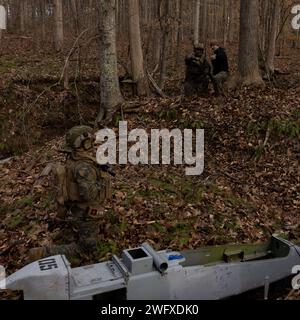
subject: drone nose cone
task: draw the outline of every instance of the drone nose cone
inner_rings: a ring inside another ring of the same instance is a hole
[[[18,272],[0,281],[0,290],[5,290],[7,289],[15,291],[21,290],[20,285],[19,287],[20,281],[20,277]]]
[[[4,279],[0,281],[0,290],[5,290],[6,288],[6,279]]]

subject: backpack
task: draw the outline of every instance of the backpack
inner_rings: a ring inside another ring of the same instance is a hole
[[[80,202],[81,200],[78,191],[78,187],[76,183],[73,178],[73,170],[76,163],[75,161],[70,167],[60,163],[53,166],[53,170],[55,177],[55,183],[57,187],[56,194],[56,200],[59,206],[66,206],[70,202]],[[107,199],[109,199],[112,197],[112,193],[111,180],[108,174],[100,170],[98,178],[98,181],[101,187],[99,197],[97,200],[98,203],[100,203]]]
[[[69,196],[67,184],[67,171],[66,166],[60,163],[53,166],[53,172],[55,176],[55,183],[57,187],[56,194],[56,200],[59,205],[64,206],[69,200]]]

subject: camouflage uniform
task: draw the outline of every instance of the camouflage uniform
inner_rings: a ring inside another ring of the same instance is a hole
[[[91,155],[94,143],[93,138],[93,132],[91,128],[84,126],[80,126],[71,129],[66,138],[67,144],[65,150],[68,154],[66,162],[64,166],[60,166],[56,172],[58,193],[57,200],[59,212],[59,218],[62,218],[66,225],[58,235],[56,241],[63,243],[69,243],[69,245],[62,245],[49,248],[38,249],[40,253],[43,257],[59,253],[62,254],[71,255],[71,252],[78,253],[90,253],[96,250],[97,243],[99,236],[99,213],[101,213],[101,204],[111,196],[111,188],[110,179],[106,172],[103,172],[97,162]],[[70,214],[70,219],[64,220]],[[34,252],[35,258],[37,258]]]
[[[184,88],[185,96],[202,95],[206,95],[208,92],[208,88],[211,75],[211,67],[204,54],[204,46],[199,45],[194,47],[194,53],[191,55],[186,57],[185,64],[186,62],[186,75]]]
[[[66,203],[66,209],[71,212],[73,218],[71,223],[74,229],[78,230],[78,243],[85,247],[93,247],[99,234],[98,226],[95,219],[101,212],[100,206],[104,201],[106,199],[110,197],[110,180],[106,173],[102,172],[95,161],[87,157],[81,156],[80,158],[71,156],[67,161],[66,165],[67,169],[67,175],[69,190],[69,199]]]

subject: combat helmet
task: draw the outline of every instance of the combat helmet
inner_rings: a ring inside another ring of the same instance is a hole
[[[203,50],[204,52],[205,48],[205,47],[203,43],[194,43],[194,50]]]
[[[195,44],[194,45],[194,54],[198,57],[203,56],[204,54],[205,48],[203,44],[202,43],[198,44],[199,43]]]
[[[82,149],[88,150],[92,148],[93,147],[94,139],[94,132],[92,128],[88,126],[77,126],[75,127],[74,127],[67,133],[66,138],[66,144],[64,150],[68,152],[71,152],[77,150],[75,149],[84,148]]]

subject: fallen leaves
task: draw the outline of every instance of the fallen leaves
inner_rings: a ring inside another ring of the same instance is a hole
[[[299,101],[296,95],[297,90],[284,91],[279,89],[251,90],[243,89],[238,95],[238,99],[230,97],[222,100],[210,99],[149,98],[141,100],[139,112],[128,117],[128,129],[145,127],[149,130],[153,128],[193,128],[204,127],[206,132],[205,173],[199,177],[186,177],[182,167],[164,166],[116,166],[117,177],[114,181],[114,198],[106,204],[103,214],[97,221],[101,228],[103,244],[98,253],[100,260],[129,247],[135,247],[147,240],[157,249],[173,248],[178,249],[195,248],[201,245],[212,245],[230,242],[254,242],[263,241],[275,232],[297,235],[294,226],[298,224],[300,208],[299,137],[280,136],[270,133],[265,152],[259,157],[253,157],[254,149],[265,141],[266,131],[266,123],[271,120],[298,122]],[[31,151],[0,165],[0,215],[1,219],[0,236],[0,263],[8,267],[8,271],[12,272],[26,264],[29,250],[34,247],[52,244],[58,232],[67,227],[57,222],[54,196],[50,171],[51,163],[63,161],[64,156],[55,151],[61,149],[64,142],[62,137],[57,140],[50,141],[40,149]],[[84,263],[92,262],[87,259]]]

